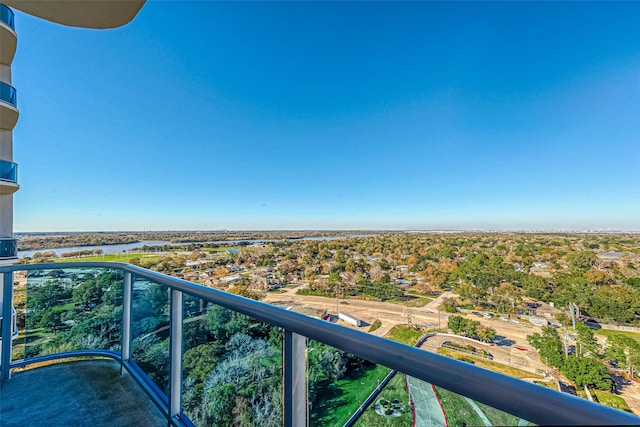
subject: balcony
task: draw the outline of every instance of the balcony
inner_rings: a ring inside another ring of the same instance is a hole
[[[29,425],[35,423],[29,414],[41,417],[40,409],[51,401],[42,392],[72,376],[82,377],[73,386],[56,394],[61,406],[46,419],[64,425],[65,402],[80,399],[74,391],[81,387],[85,393],[114,408],[112,387],[126,387],[135,398],[142,389],[169,425],[323,425],[353,425],[361,416],[397,416],[401,425],[446,425],[445,410],[440,411],[438,395],[468,401],[488,418],[499,416],[493,425],[525,425],[531,423],[551,425],[628,425],[640,423],[640,418],[563,393],[486,370],[416,348],[241,297],[126,264],[102,262],[68,263],[0,266],[4,318],[10,317],[14,305],[17,312],[19,335],[15,340],[2,340],[0,372],[3,383],[2,407],[23,408],[23,413],[3,412],[3,423]],[[411,400],[383,398],[390,387],[404,393],[405,386],[417,392]],[[105,381],[90,381],[93,376],[81,372],[98,368],[106,366]],[[114,377],[114,365],[138,384],[123,385]],[[132,417],[122,423],[130,426],[138,416],[132,408],[119,411]],[[83,423],[94,425],[105,424],[99,412],[96,419],[82,418]],[[2,337],[11,336],[11,324],[3,323]],[[346,384],[362,392],[356,397],[351,396]],[[61,364],[55,362],[80,358],[85,361]]]
[[[0,238],[0,259],[13,258],[17,258],[17,239],[13,238]]]
[[[17,165],[16,163],[0,160],[0,194],[11,194],[19,189],[19,185],[17,183]]]
[[[3,4],[0,3],[0,63],[3,64],[10,65],[15,54],[17,41],[17,37],[15,32],[14,17],[13,11]]]
[[[0,82],[0,128],[5,129],[12,130],[17,122],[19,113],[17,109],[17,93],[15,88],[3,82]]]

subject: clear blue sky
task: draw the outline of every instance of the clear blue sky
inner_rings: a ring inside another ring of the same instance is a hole
[[[13,66],[13,81],[18,91],[20,119],[14,133],[14,158],[19,164],[21,189],[15,196],[15,231],[217,229],[640,229],[640,3],[464,2],[356,3],[149,2],[128,26],[104,31],[67,28],[17,13],[18,51]]]

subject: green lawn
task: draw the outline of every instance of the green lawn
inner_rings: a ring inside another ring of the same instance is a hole
[[[520,419],[519,417],[509,414],[487,405],[483,404],[479,402],[475,402],[489,420],[493,426],[517,426]]]
[[[57,312],[74,310],[75,309],[75,305],[72,301],[61,305],[59,305],[52,308],[52,311]]]
[[[374,390],[378,384],[388,373],[389,369],[383,366],[377,365],[367,370],[361,370],[356,375],[344,378],[332,384],[321,392],[323,397],[320,404],[313,408],[311,412],[311,425],[324,426],[342,426]]]
[[[257,249],[255,248],[250,248],[242,247],[244,248],[236,247],[218,247],[216,248],[202,248],[201,251],[204,251],[212,253],[221,252],[225,252],[229,250],[246,250]]]
[[[416,298],[410,299],[403,302],[403,305],[410,307],[418,308],[426,306],[428,303],[432,301],[432,299],[427,297],[418,297]]]
[[[590,390],[591,394],[596,397],[601,404],[617,409],[622,410],[628,412],[632,412],[625,400],[621,397],[604,391],[598,390]]]
[[[434,293],[430,294],[426,293],[421,293],[417,291],[413,290],[410,290],[406,293],[413,295],[425,297],[428,297],[429,299],[433,299],[434,297],[439,296],[440,293]]]
[[[638,342],[640,343],[640,333],[636,332],[622,331],[607,330],[603,329],[598,329],[600,330],[594,330],[594,333],[605,337],[609,337],[612,335],[624,335],[630,337],[634,339]]]
[[[420,337],[423,335],[423,332],[413,330],[408,328],[406,324],[401,324],[393,327],[387,334],[384,338],[390,339],[396,341],[406,344],[411,345],[415,345]]]
[[[472,426],[484,426],[483,422],[479,416],[465,399],[464,397],[442,388],[436,386],[435,388],[446,415],[449,426],[461,426],[465,425]]]
[[[371,326],[368,332],[372,332],[380,328],[381,326],[381,321],[379,320],[375,320],[373,324]]]
[[[129,263],[131,259],[138,258],[142,261],[157,261],[162,257],[156,253],[146,253],[142,252],[140,253],[130,253],[110,254],[72,258],[55,258],[53,262],[93,262],[97,261]]]
[[[365,411],[354,426],[361,427],[384,427],[407,426],[411,425],[413,416],[405,383],[405,376],[399,372],[381,392],[377,399],[384,399],[392,401],[397,399],[406,406],[407,411],[398,417],[394,417],[382,416],[376,413],[374,408],[375,402]]]
[[[590,388],[590,392],[593,398],[603,405],[607,406],[624,411],[632,412],[625,400],[621,397],[601,390],[591,389]],[[588,399],[583,388],[577,388],[576,391],[578,396],[584,399]]]

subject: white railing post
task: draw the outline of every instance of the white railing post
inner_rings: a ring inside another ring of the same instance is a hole
[[[0,354],[0,380],[5,381],[10,378],[10,368],[12,344],[12,327],[13,323],[12,314],[13,290],[13,272],[4,272],[0,285],[0,294],[2,297],[2,307],[0,307],[2,311],[2,327],[0,332],[2,339]]]
[[[170,340],[169,344],[170,348],[169,405],[169,416],[170,420],[180,414],[181,410],[182,374],[183,317],[183,292],[172,289],[170,291]]]
[[[283,362],[283,384],[284,404],[283,423],[285,427],[303,427],[308,425],[307,381],[306,368],[307,363],[306,358],[306,337],[284,329]]]

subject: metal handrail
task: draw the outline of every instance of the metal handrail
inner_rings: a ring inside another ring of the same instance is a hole
[[[640,424],[640,417],[584,400],[566,393],[562,393],[419,349],[306,316],[263,303],[203,286],[128,264],[107,262],[65,262],[0,267],[0,274],[21,271],[80,268],[103,268],[118,269],[168,287],[173,290],[188,294],[252,317],[256,320],[280,327],[290,332],[324,343],[372,362],[377,363],[488,405],[500,410],[541,425],[625,425]]]

